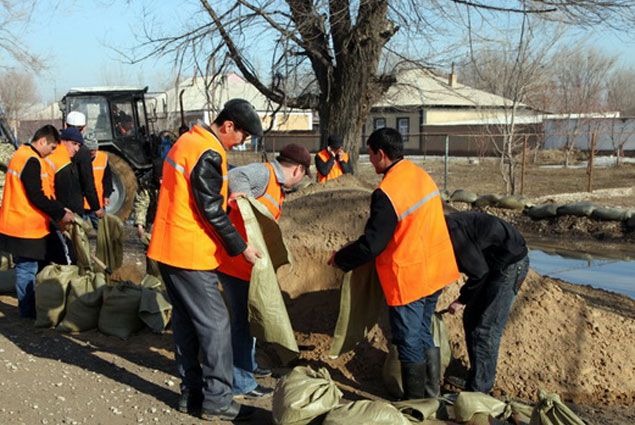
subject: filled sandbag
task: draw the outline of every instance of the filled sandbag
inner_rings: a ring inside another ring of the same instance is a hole
[[[591,213],[591,217],[596,220],[605,221],[620,221],[625,220],[628,214],[628,210],[618,208],[602,207],[598,207]]]
[[[430,398],[428,399],[406,400],[393,403],[394,406],[408,419],[410,423],[419,423],[436,418],[437,412],[441,406],[440,400]]]
[[[70,237],[71,243],[70,245],[73,250],[76,265],[79,267],[81,273],[88,270],[92,270],[92,260],[90,256],[90,244],[88,238],[88,233],[92,229],[92,225],[89,220],[82,220],[79,216],[75,216],[75,220],[70,227]]]
[[[539,396],[540,400],[534,409],[530,420],[529,425],[586,425],[583,421],[561,401],[559,396],[556,394],[548,394],[542,391]]]
[[[506,196],[502,198],[498,201],[497,207],[502,208],[516,210],[523,210],[527,204],[524,198],[517,196],[513,195],[511,196]]]
[[[97,328],[102,301],[102,294],[105,283],[105,277],[103,273],[99,273],[87,272],[85,275],[77,277],[71,280],[69,286],[66,311],[62,322],[57,326],[57,330],[64,332],[80,332]]]
[[[360,400],[336,407],[327,414],[322,425],[343,425],[360,424],[391,425],[410,425],[409,421],[395,406],[383,401]]]
[[[122,265],[123,259],[123,250],[124,228],[122,220],[118,217],[107,213],[99,222],[97,232],[96,256],[113,271],[117,270]]]
[[[65,311],[67,294],[68,287],[72,279],[79,277],[79,267],[72,265],[60,265],[55,264],[44,267],[36,276],[35,287],[36,320],[35,327],[55,327],[62,320]]]
[[[625,221],[625,224],[628,230],[630,231],[635,230],[635,215],[632,215],[629,219]]]
[[[305,425],[335,408],[339,404],[342,394],[333,381],[325,368],[321,368],[317,371],[305,366],[298,366],[280,380],[275,388],[272,401],[272,414],[274,423],[278,425]]]
[[[450,197],[450,202],[455,202],[474,203],[478,198],[477,194],[473,192],[461,189],[456,189]]]
[[[155,333],[162,333],[166,328],[171,318],[172,307],[162,291],[161,292],[162,282],[157,278],[147,274],[140,283],[142,290],[138,313],[141,320]]]
[[[531,218],[537,220],[551,218],[558,216],[558,210],[559,206],[555,204],[544,204],[542,205],[535,206],[525,210],[525,213]]]
[[[99,314],[98,327],[102,333],[124,339],[143,328],[144,324],[138,315],[141,298],[142,288],[130,282],[119,282],[113,286],[106,286],[103,290],[103,303]]]
[[[596,207],[596,206],[588,202],[577,202],[563,205],[558,208],[557,211],[558,216],[564,216],[569,215],[581,217],[585,216],[588,217],[592,214]]]
[[[459,393],[453,406],[454,416],[457,422],[465,422],[469,421],[477,414],[484,414],[487,416],[497,417],[501,416],[505,413],[507,405],[506,403],[484,393],[464,391],[464,392]]]
[[[473,205],[476,207],[480,208],[487,207],[489,206],[494,207],[498,206],[498,203],[501,198],[498,195],[494,194],[487,194],[479,197],[474,201]]]
[[[440,375],[444,377],[445,370],[450,363],[452,358],[451,349],[446,326],[444,322],[442,314],[435,313],[432,318],[431,325],[431,331],[435,345],[440,348]]]

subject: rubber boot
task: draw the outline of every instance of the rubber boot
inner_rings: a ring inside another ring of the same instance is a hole
[[[402,377],[402,381],[404,392],[404,400],[420,399],[425,398],[426,367],[426,362],[420,363],[402,363],[401,367]]]
[[[440,396],[440,349],[437,347],[432,347],[425,350],[426,368],[424,390],[424,398],[434,398]]]

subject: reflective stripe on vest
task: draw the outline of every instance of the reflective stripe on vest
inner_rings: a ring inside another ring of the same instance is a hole
[[[17,238],[34,239],[42,238],[48,234],[50,218],[32,205],[27,196],[21,177],[22,171],[30,158],[35,158],[40,162],[42,186],[43,192],[47,195],[49,183],[49,177],[42,159],[29,145],[24,145],[17,149],[8,165],[8,172],[6,176],[3,200],[0,210],[0,233]]]
[[[393,236],[384,250],[375,260],[376,268],[388,305],[393,306],[405,305],[436,292],[459,278],[459,273],[444,216],[438,189],[431,177],[422,169],[408,160],[401,160],[388,171],[379,186],[389,199],[399,220]]]
[[[318,172],[320,171],[316,171],[317,181],[321,183],[337,178],[344,174],[339,162],[334,160],[333,166],[326,177]],[[327,162],[331,156],[327,149],[324,149],[317,154],[323,162]],[[342,159],[345,163],[350,159],[346,152],[342,152]]]
[[[163,263],[188,270],[212,270],[217,268],[220,263],[219,247],[222,246],[212,226],[199,211],[193,195],[189,176],[203,153],[212,150],[221,156],[221,173],[223,179],[219,194],[224,198],[222,207],[226,212],[228,191],[226,154],[222,145],[214,135],[200,126],[194,126],[190,131],[185,133],[178,139],[170,150],[165,160],[152,236],[148,250],[148,257]]]
[[[92,161],[92,166],[94,182],[97,195],[99,202],[100,208],[104,208],[104,186],[103,182],[105,174],[106,169],[108,164],[108,154],[103,151],[97,151],[95,157]],[[90,207],[87,199],[84,197],[84,209],[89,211]]]

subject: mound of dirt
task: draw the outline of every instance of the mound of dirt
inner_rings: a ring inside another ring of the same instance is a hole
[[[635,301],[625,297],[619,297],[623,304],[619,312],[595,301],[592,297],[583,297],[556,281],[531,272],[516,301],[501,343],[496,387],[495,391],[526,400],[536,400],[539,389],[560,393],[565,400],[621,405],[635,403],[635,372],[632,361],[635,356],[635,314],[625,314],[624,309],[635,313]],[[388,397],[381,382],[381,370],[387,351],[388,329],[385,318],[355,350],[334,360],[327,357],[339,307],[339,286],[342,274],[325,264],[333,251],[359,236],[367,219],[370,193],[364,186],[346,187],[348,182],[337,180],[327,185],[313,185],[289,197],[280,223],[295,263],[279,270],[280,285],[288,296],[288,308],[301,350],[301,361],[309,364],[318,363],[328,365],[334,377],[357,391]],[[446,318],[454,356],[464,365],[468,364],[460,316]],[[459,284],[454,284],[445,291],[440,300],[438,310],[446,306],[458,295]]]

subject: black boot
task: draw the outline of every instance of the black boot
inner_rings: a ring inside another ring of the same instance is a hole
[[[432,347],[425,350],[426,368],[424,390],[425,393],[424,398],[434,398],[440,396],[440,349],[437,347]]]
[[[401,363],[402,380],[404,392],[404,400],[420,399],[425,398],[426,366],[426,362],[420,363]]]

